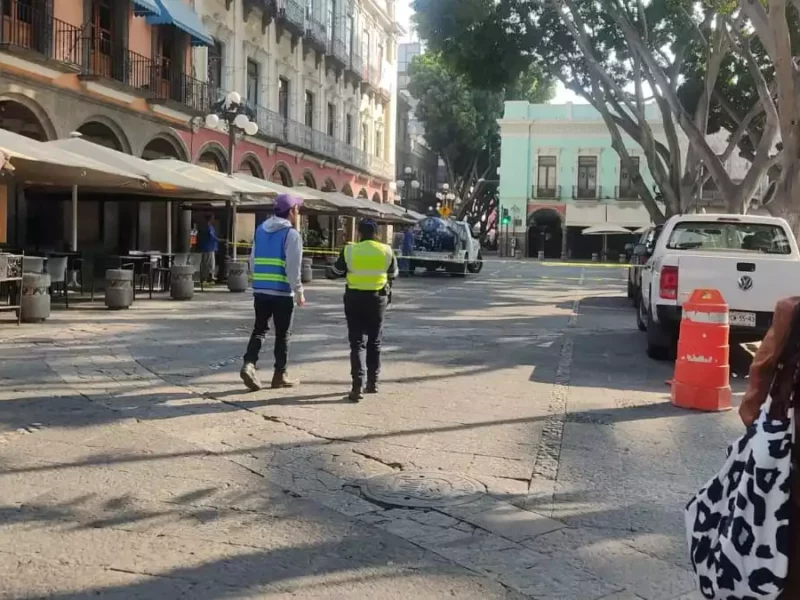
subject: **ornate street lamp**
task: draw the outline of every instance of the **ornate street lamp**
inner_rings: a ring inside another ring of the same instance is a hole
[[[402,203],[407,213],[409,211],[408,203],[412,190],[415,193],[420,189],[420,183],[416,178],[416,176],[411,167],[405,167],[402,176],[396,183],[398,189],[400,190]]]
[[[442,191],[437,193],[436,197],[439,201],[437,204],[437,210],[444,208],[448,210],[448,215],[453,212],[456,205],[457,196],[452,192],[450,190],[450,186],[447,182],[442,185]]]
[[[227,173],[230,177],[233,173],[235,145],[237,133],[253,136],[258,133],[258,124],[254,121],[255,115],[252,110],[243,102],[240,94],[234,91],[227,94],[225,98],[212,105],[212,112],[205,117],[205,125],[211,129],[217,129],[222,123],[226,123],[228,134],[228,156]],[[233,245],[232,255],[235,262],[237,255],[236,228],[236,204],[234,200],[231,209],[232,216],[230,230],[231,241]]]

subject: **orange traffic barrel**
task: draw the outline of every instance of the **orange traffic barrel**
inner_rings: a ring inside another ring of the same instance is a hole
[[[699,289],[694,291],[689,301],[683,304],[677,356],[671,391],[671,403],[678,407],[703,411],[725,411],[731,409],[730,369],[729,364],[729,308],[719,291],[712,289]]]

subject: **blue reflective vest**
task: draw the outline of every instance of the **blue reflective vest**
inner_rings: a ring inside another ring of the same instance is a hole
[[[284,228],[274,232],[269,232],[263,227],[259,227],[256,232],[253,250],[253,289],[291,294],[292,290],[286,271],[286,253],[285,248],[286,240],[291,228]]]

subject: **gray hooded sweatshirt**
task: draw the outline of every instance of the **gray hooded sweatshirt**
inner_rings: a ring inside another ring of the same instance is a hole
[[[290,221],[277,216],[272,216],[259,226],[270,233],[276,232],[282,229],[290,229],[285,241],[286,265],[286,271],[289,283],[293,291],[288,293],[271,290],[254,290],[254,294],[261,294],[293,297],[304,293],[301,277],[301,269],[303,254],[303,242],[301,234],[294,229]],[[254,263],[255,247],[250,257],[250,270],[254,273]]]

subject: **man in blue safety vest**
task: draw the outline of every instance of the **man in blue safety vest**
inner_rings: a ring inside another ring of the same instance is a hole
[[[275,329],[274,372],[271,384],[272,389],[293,387],[298,383],[287,376],[288,347],[295,305],[304,307],[305,299],[301,276],[303,245],[302,237],[293,227],[302,203],[301,199],[284,194],[275,198],[274,215],[256,229],[250,262],[253,281],[255,316],[255,325],[248,345],[240,375],[247,388],[254,392],[262,388],[256,368],[262,346],[271,318]]]
[[[347,277],[347,283],[344,302],[351,356],[352,389],[348,399],[356,403],[363,399],[364,371],[363,356],[366,348],[366,393],[377,394],[381,365],[380,352],[384,317],[391,297],[391,283],[398,275],[397,260],[391,247],[376,240],[378,228],[374,221],[366,220],[359,224],[360,243],[347,245],[341,252],[331,271],[336,275]]]

